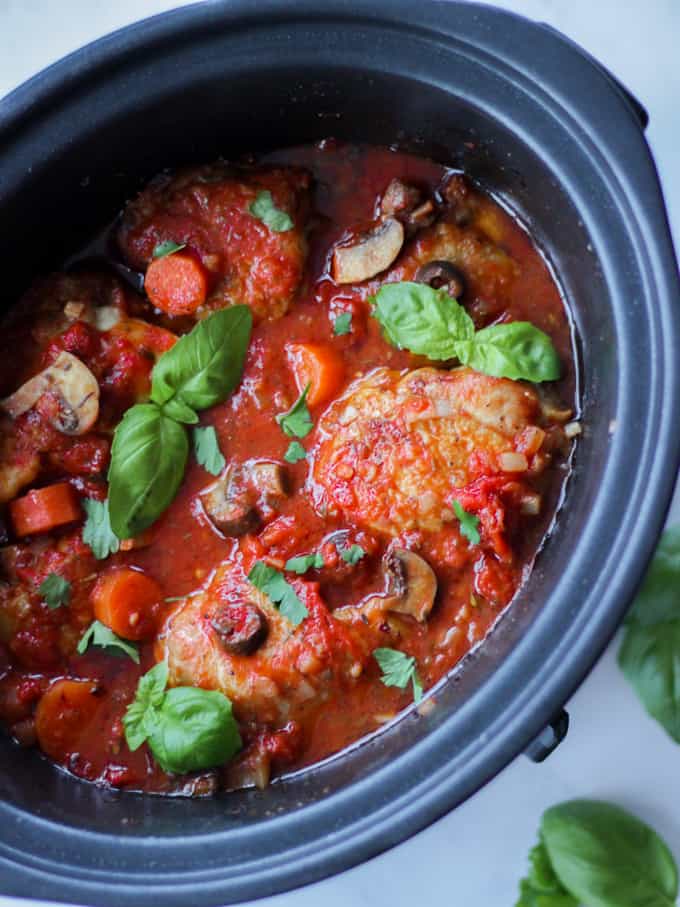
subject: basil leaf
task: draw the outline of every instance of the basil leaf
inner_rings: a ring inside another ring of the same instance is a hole
[[[306,449],[297,441],[291,441],[284,455],[283,459],[289,463],[294,464],[302,460],[306,459]]]
[[[188,687],[177,687],[166,692],[168,665],[164,660],[156,665],[140,679],[135,698],[126,711],[123,721],[128,746],[133,752],[147,740],[154,757],[165,771],[180,773],[208,768],[224,763],[241,748],[242,743],[229,699],[220,692]]]
[[[626,630],[618,655],[618,663],[624,675],[636,692],[649,714],[658,721],[676,742],[680,742],[680,685],[677,680],[680,669],[680,527],[677,526],[664,532],[659,546],[625,623]]]
[[[305,437],[312,430],[313,425],[309,411],[306,402],[306,398],[309,391],[310,385],[308,384],[300,396],[289,410],[276,416],[276,420],[286,435],[301,438]]]
[[[308,611],[305,605],[299,598],[293,587],[287,582],[281,572],[262,562],[256,562],[248,575],[248,580],[258,589],[270,598],[282,615],[288,619],[294,626],[298,626],[308,615]]]
[[[680,619],[680,525],[667,528],[663,533],[653,558],[626,621],[634,621],[643,625],[650,625],[671,620]]]
[[[568,893],[557,877],[551,864],[545,847],[542,842],[531,849],[529,856],[530,868],[528,874],[520,883],[520,896],[514,907],[579,907],[578,903],[574,897]]]
[[[183,478],[188,454],[188,440],[184,427],[165,415],[156,404],[137,404],[126,412],[114,435],[109,473],[109,508],[111,525],[118,538],[125,539],[135,536],[152,524],[172,502]]]
[[[137,646],[121,638],[99,621],[95,620],[85,632],[79,641],[77,647],[77,653],[82,654],[91,646],[102,648],[107,654],[117,656],[127,655],[138,665],[140,660]]]
[[[180,338],[175,345],[161,356],[153,369],[151,399],[162,407],[166,415],[178,421],[192,424],[198,421],[196,413],[224,401],[237,385],[241,377],[252,330],[252,314],[247,306],[239,305],[215,312],[195,326],[192,331]]]
[[[293,228],[294,222],[288,213],[279,209],[275,206],[271,192],[267,190],[260,190],[248,209],[252,215],[262,222],[274,232],[286,232]]]
[[[50,573],[41,584],[38,590],[49,610],[54,610],[69,602],[71,591],[71,583],[55,573]]]
[[[154,259],[165,257],[181,250],[186,247],[186,243],[179,244],[172,241],[163,241],[165,242],[158,243],[153,250],[152,257]]]
[[[197,462],[201,465],[210,473],[215,476],[219,475],[225,467],[226,463],[225,459],[220,449],[215,428],[212,426],[194,428],[193,433],[194,449]]]
[[[410,282],[401,282],[383,285],[371,300],[374,307],[373,314],[382,325],[387,340],[400,348],[404,348],[433,360],[459,359],[461,363],[490,376],[537,382],[556,380],[560,375],[560,361],[552,342],[546,334],[528,322],[517,322],[495,325],[476,331],[472,320],[465,310],[444,289],[436,290],[427,285]]]
[[[574,800],[553,807],[544,814],[541,825],[541,836],[555,873],[564,887],[578,901],[593,907],[673,907],[678,893],[678,880],[676,864],[665,842],[646,824],[620,807],[602,801]]]
[[[108,500],[101,502],[94,499],[87,498],[82,501],[87,516],[82,533],[82,539],[91,549],[96,559],[104,559],[119,550],[119,539],[114,533],[111,526]]]
[[[352,566],[356,565],[366,554],[365,550],[360,545],[354,544],[340,551],[340,555],[343,561]]]
[[[189,687],[175,687],[166,692],[160,706],[155,712],[148,736],[148,742],[154,757],[164,771],[182,773],[210,768],[224,763],[240,750],[242,742],[236,721],[233,716],[231,702],[222,692]]]
[[[492,325],[476,332],[472,338],[455,342],[456,355],[461,363],[490,376],[529,381],[536,383],[557,380],[560,376],[560,360],[550,338],[543,332],[528,322],[513,322],[504,324]]]
[[[313,553],[313,554],[298,556],[291,558],[285,563],[285,570],[301,575],[305,573],[312,568],[318,569],[324,567],[324,561],[321,553]]]
[[[123,724],[125,731],[126,741],[130,750],[135,751],[145,742],[158,720],[157,711],[162,704],[169,671],[167,661],[161,661],[140,678],[134,700],[128,707],[123,718]]]
[[[633,622],[629,623],[618,655],[618,663],[626,678],[633,687],[648,713],[662,725],[667,732],[676,742],[680,743],[680,686],[678,679],[680,668],[680,620],[677,619],[652,625],[644,625]]]
[[[419,702],[422,698],[423,691],[421,682],[417,673],[415,657],[410,657],[404,653],[390,648],[383,647],[374,650],[373,655],[382,672],[381,681],[385,686],[405,689],[408,684],[412,683],[414,702]]]
[[[480,535],[478,530],[479,518],[465,511],[459,501],[453,500],[452,504],[454,512],[459,522],[461,535],[467,539],[471,545],[478,545],[480,542]]]
[[[340,313],[335,320],[333,329],[334,335],[339,336],[345,335],[351,332],[352,314],[351,312]]]
[[[463,307],[443,289],[437,290],[427,285],[413,282],[401,282],[383,285],[371,300],[374,307],[373,314],[382,326],[387,339],[396,346],[427,357],[433,360],[447,360],[457,357],[456,342],[473,338],[475,331],[472,320]]]

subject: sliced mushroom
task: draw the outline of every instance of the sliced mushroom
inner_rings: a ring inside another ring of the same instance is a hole
[[[51,421],[57,430],[68,435],[81,435],[90,430],[96,422],[99,412],[99,386],[93,374],[78,358],[67,352],[61,352],[53,364],[29,380],[14,393],[0,404],[14,419],[33,407],[46,392],[52,394],[57,402],[57,410]]]
[[[404,227],[395,217],[386,217],[376,227],[353,242],[335,247],[332,264],[332,276],[336,283],[341,284],[358,283],[371,278],[385,270],[394,262],[402,247],[404,240]]]
[[[387,577],[387,590],[389,602],[387,610],[409,615],[422,623],[429,615],[433,606],[437,590],[437,581],[433,570],[423,558],[411,551],[404,549],[395,548],[388,552],[383,560],[383,564]]]
[[[229,464],[218,478],[199,494],[205,513],[217,529],[225,535],[238,536],[254,531],[258,528],[262,519],[267,519],[278,510],[280,503],[287,495],[284,469],[280,463],[262,460],[253,460],[241,465]]]
[[[251,461],[247,466],[251,486],[256,494],[258,506],[265,516],[271,511],[277,510],[282,500],[288,496],[286,477],[283,467],[278,462],[264,461]]]
[[[390,182],[381,199],[380,206],[380,212],[383,217],[392,216],[408,213],[416,209],[419,204],[421,198],[421,194],[420,190],[413,186],[408,184],[397,178],[393,178]]]
[[[245,600],[241,602],[231,603],[220,608],[213,616],[210,622],[211,626],[217,635],[221,645],[228,654],[239,655],[249,655],[256,651],[263,643],[267,636],[269,628],[267,619],[260,609],[254,604]]]
[[[254,530],[258,527],[260,519],[256,509],[254,496],[240,467],[229,464],[217,479],[201,492],[199,496],[205,513],[216,528],[225,535],[238,536]]]
[[[447,260],[433,260],[419,267],[415,276],[415,282],[428,284],[436,289],[445,288],[450,295],[457,299],[463,295],[465,288],[465,282],[463,276],[457,267]]]
[[[369,596],[357,605],[344,606],[333,612],[335,618],[350,622],[359,619],[374,623],[382,622],[386,613],[390,612],[409,615],[420,622],[426,621],[433,607],[437,589],[437,581],[433,570],[423,558],[411,551],[405,549],[395,548],[388,551],[383,558],[382,566],[385,577],[385,590],[381,593]]]

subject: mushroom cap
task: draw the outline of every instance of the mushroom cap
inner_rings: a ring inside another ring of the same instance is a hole
[[[99,414],[99,385],[94,375],[82,361],[70,353],[62,351],[51,365],[30,379],[11,395],[3,400],[1,405],[14,419],[33,407],[44,394],[50,393],[57,401],[57,409],[51,421],[55,428],[64,434],[71,435],[82,435],[91,429],[96,422]]]
[[[373,229],[350,242],[335,247],[332,262],[332,277],[337,284],[358,283],[371,278],[384,271],[393,263],[401,250],[404,240],[404,228],[400,221],[393,217],[386,217]]]

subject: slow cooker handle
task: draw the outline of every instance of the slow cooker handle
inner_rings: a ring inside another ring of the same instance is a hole
[[[535,763],[543,762],[556,748],[566,736],[569,726],[569,714],[562,708],[550,722],[526,748],[523,753]]]
[[[643,131],[645,130],[649,122],[649,116],[647,110],[638,100],[611,72],[581,46],[557,29],[546,23],[538,23],[541,27],[557,36],[592,65],[605,77],[612,87],[627,103],[636,117]]]

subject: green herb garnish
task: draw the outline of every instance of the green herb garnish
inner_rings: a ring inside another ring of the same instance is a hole
[[[198,412],[221,402],[229,396],[240,380],[251,333],[252,316],[247,306],[234,306],[211,314],[160,357],[152,372],[151,402],[134,406],[126,412],[114,435],[109,473],[109,507],[111,527],[119,539],[134,537],[152,524],[174,499],[185,472],[189,447],[186,429],[182,423],[194,424],[198,422]]]
[[[351,312],[346,312],[337,316],[334,322],[333,331],[335,336],[340,336],[345,335],[351,332],[352,314]]]
[[[293,221],[289,214],[279,209],[275,206],[271,192],[267,190],[260,190],[248,209],[252,215],[262,222],[274,232],[286,232],[292,229],[294,225]]]
[[[413,698],[416,703],[421,702],[423,691],[421,682],[418,676],[415,658],[397,650],[383,647],[374,650],[373,655],[382,671],[381,681],[385,686],[405,689],[411,682],[413,691]]]
[[[680,661],[680,525],[665,530],[640,590],[625,621],[625,633],[618,655],[619,666],[641,700],[649,714],[658,721],[676,742],[680,742],[680,685],[677,680]]]
[[[100,502],[94,499],[86,498],[82,502],[87,516],[83,527],[82,534],[83,541],[89,546],[97,559],[105,559],[111,554],[116,553],[119,548],[119,539],[112,529],[110,520],[109,501]]]
[[[289,620],[294,626],[298,626],[308,615],[308,610],[304,604],[299,598],[295,590],[285,579],[282,573],[274,568],[262,562],[256,562],[248,575],[248,579],[253,586],[268,596],[277,607],[281,614]]]
[[[313,554],[298,556],[291,558],[285,563],[285,570],[293,572],[302,575],[312,568],[318,569],[324,567],[324,561],[321,553],[313,553]]]
[[[399,282],[383,285],[371,300],[373,307],[373,315],[382,325],[386,338],[394,345],[435,360],[458,359],[461,363],[490,376],[537,382],[557,380],[561,374],[559,358],[550,338],[543,332],[528,322],[515,322],[490,326],[476,332],[472,319],[464,308],[444,290],[413,282]]]
[[[459,501],[455,500],[452,503],[454,512],[459,522],[461,535],[465,537],[472,545],[478,545],[480,542],[480,535],[478,530],[479,518],[465,511]]]
[[[340,552],[341,559],[352,566],[356,565],[366,554],[365,550],[360,546],[356,544],[352,544],[349,548],[342,549]]]
[[[310,386],[309,383],[289,410],[276,416],[276,420],[286,435],[300,438],[304,438],[312,430],[313,425],[306,401]]]
[[[56,573],[49,573],[39,587],[39,592],[49,609],[54,610],[68,603],[70,599],[71,589],[71,583]]]
[[[136,646],[120,637],[98,620],[95,620],[84,633],[77,645],[77,653],[82,654],[91,646],[103,649],[108,654],[117,656],[128,655],[136,664],[140,661],[139,652]]]
[[[291,441],[284,455],[283,459],[290,464],[294,464],[306,458],[306,449],[297,441]]]
[[[157,244],[155,247],[152,254],[153,259],[156,259],[165,257],[181,250],[186,247],[186,243],[179,244],[172,241],[165,241]]]
[[[194,451],[197,462],[201,465],[210,473],[215,476],[219,475],[225,467],[226,463],[225,459],[220,449],[216,431],[212,425],[205,427],[195,427],[193,430]]]
[[[576,907],[581,904],[591,907],[673,907],[678,893],[678,880],[676,864],[668,847],[654,830],[629,812],[613,804],[600,801],[574,800],[551,807],[543,814],[540,830],[540,844],[530,852],[531,867],[528,875],[522,882],[516,907]]]
[[[128,747],[134,752],[147,740],[154,757],[164,771],[179,773],[202,770],[223,764],[240,750],[242,743],[237,724],[233,716],[231,702],[222,692],[190,687],[175,687],[167,691],[168,664],[164,661],[158,663],[140,679],[135,698],[128,708],[123,720]]]

